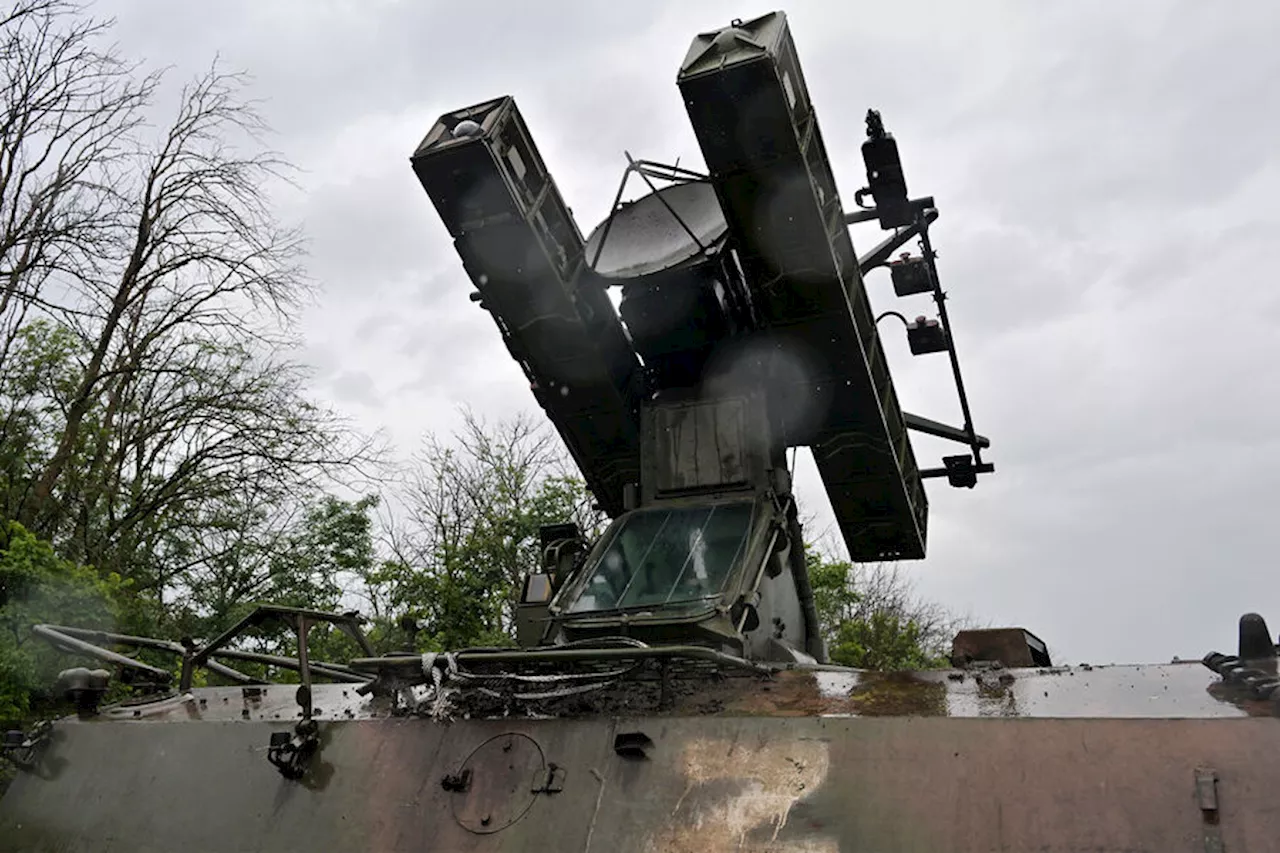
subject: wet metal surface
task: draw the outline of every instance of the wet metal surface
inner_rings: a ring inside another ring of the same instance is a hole
[[[677,692],[663,708],[655,685],[621,681],[611,690],[578,699],[565,716],[645,714],[659,716],[871,716],[1080,718],[1221,718],[1275,715],[1276,706],[1225,686],[1219,677],[1196,662],[1156,665],[933,671],[913,673],[872,673],[834,667],[784,669],[769,676],[742,674],[701,675],[694,688]],[[165,722],[186,721],[235,721],[292,722],[300,717],[293,684],[246,687],[201,688],[150,702],[104,708],[95,724],[105,721]],[[368,720],[410,715],[404,698],[361,696],[352,685],[316,684],[312,692],[317,720]]]
[[[1080,718],[1214,718],[1274,715],[1276,707],[1223,688],[1218,677],[1197,663],[1187,663],[1143,666],[1071,667],[1014,670],[938,671],[915,673],[871,673],[831,668],[817,671],[794,670],[778,673],[772,680],[749,687],[744,683],[718,685],[707,692],[717,700],[717,713],[769,715]]]
[[[1215,697],[1208,688],[1218,680],[1197,663],[1150,666],[1123,666],[1063,668],[889,675],[865,674],[851,697],[855,710],[865,715],[943,715],[955,717],[1089,717],[1112,718],[1189,718],[1246,716],[1250,711],[1226,696]]]

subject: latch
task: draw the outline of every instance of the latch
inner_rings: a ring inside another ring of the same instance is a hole
[[[312,719],[305,719],[297,724],[293,733],[285,731],[271,733],[267,756],[268,760],[288,779],[299,779],[304,775],[309,760],[319,745],[318,732],[318,724]]]
[[[466,792],[470,787],[472,775],[472,770],[468,768],[457,774],[447,774],[443,777],[441,782],[442,788],[446,791],[454,793],[459,793]]]
[[[565,777],[565,769],[554,763],[550,763],[545,767],[535,772],[531,788],[531,793],[538,794],[554,794],[562,791]]]
[[[1214,770],[1207,768],[1196,768],[1195,773],[1195,789],[1197,802],[1202,814],[1203,846],[1204,853],[1224,853],[1224,846],[1219,823],[1219,805],[1217,789],[1218,776]]]

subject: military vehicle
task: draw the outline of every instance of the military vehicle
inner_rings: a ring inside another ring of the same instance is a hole
[[[60,679],[77,715],[5,737],[4,755],[23,769],[0,806],[0,850],[475,851],[1256,851],[1276,849],[1280,815],[1272,800],[1280,775],[1266,757],[1280,742],[1275,716],[1276,649],[1260,617],[1242,619],[1240,654],[1155,666],[1055,667],[1042,640],[1023,628],[966,632],[956,638],[952,670],[881,674],[827,664],[806,567],[787,449],[810,447],[848,550],[855,561],[920,559],[926,552],[928,478],[966,489],[994,470],[970,415],[929,231],[939,212],[932,198],[909,196],[896,143],[875,111],[867,115],[867,186],[845,211],[785,14],[774,13],[696,36],[676,82],[705,159],[706,173],[629,157],[612,213],[584,239],[509,96],[441,116],[412,155],[412,167],[450,234],[484,308],[611,523],[590,543],[571,523],[542,530],[543,569],[524,578],[515,630],[519,648],[374,656],[355,617],[265,605],[215,639],[184,644],[46,625],[36,632],[62,649],[105,663],[153,689],[121,704],[101,701],[112,672],[76,666]],[[947,353],[965,421],[956,427],[901,411],[876,324],[883,318],[904,323],[913,354]],[[897,297],[933,297],[937,317],[872,312],[863,276],[886,266]],[[339,663],[309,659],[309,629],[326,621],[351,634],[367,656]],[[245,630],[282,621],[296,633],[297,657],[267,657],[236,645]],[[950,439],[965,449],[929,468],[918,465],[909,431]],[[296,672],[299,684],[261,683],[231,665],[244,660]],[[889,234],[865,255],[855,254],[848,225],[874,221]],[[128,647],[173,653],[179,677],[119,652]],[[641,180],[649,193],[623,201],[628,180]],[[196,672],[227,686],[194,687]],[[915,239],[921,252],[892,256]]]

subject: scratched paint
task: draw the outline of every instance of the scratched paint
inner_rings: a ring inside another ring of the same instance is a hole
[[[839,853],[835,840],[786,831],[793,806],[822,786],[829,769],[828,745],[820,741],[761,741],[745,744],[737,740],[697,740],[686,745],[681,756],[686,785],[669,818],[648,845],[649,853],[716,853],[721,852],[750,853]]]

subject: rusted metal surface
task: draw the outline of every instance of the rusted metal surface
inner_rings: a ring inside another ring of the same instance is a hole
[[[1271,719],[966,719],[938,717],[808,718],[705,716],[631,719],[434,721],[418,719],[377,719],[321,724],[322,744],[313,771],[297,783],[283,779],[261,759],[262,746],[280,725],[261,721],[156,725],[124,721],[61,725],[48,772],[19,778],[0,809],[0,850],[118,851],[221,850],[606,851],[610,853],[900,851],[1174,851],[1207,849],[1203,767],[1213,770],[1214,831],[1226,851],[1271,850],[1280,828],[1280,813],[1273,796],[1280,774],[1264,757],[1280,750],[1280,727]],[[619,733],[642,733],[652,744],[637,756],[614,749]],[[542,772],[552,763],[562,770],[556,792],[547,791]],[[446,789],[445,776],[461,777],[469,770],[468,786]]]

